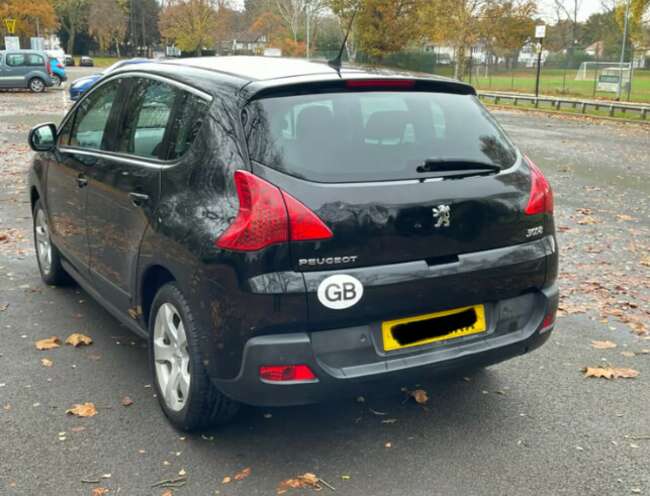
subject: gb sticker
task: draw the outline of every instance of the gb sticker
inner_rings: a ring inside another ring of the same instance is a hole
[[[363,285],[359,280],[352,276],[344,274],[329,276],[321,282],[316,293],[321,304],[328,308],[336,310],[346,309],[353,306],[360,300],[363,295]]]

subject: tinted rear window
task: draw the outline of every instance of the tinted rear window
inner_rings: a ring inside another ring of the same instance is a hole
[[[427,177],[415,171],[426,159],[482,162],[506,168],[514,164],[517,155],[513,146],[475,96],[443,93],[408,92],[347,92],[267,98],[252,101],[246,112],[248,120],[247,135],[249,151],[253,160],[294,176],[321,182],[379,181]]]

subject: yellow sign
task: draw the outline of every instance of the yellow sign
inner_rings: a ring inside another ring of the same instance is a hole
[[[6,28],[9,34],[14,34],[15,32],[16,23],[16,19],[11,19],[7,18],[4,20]]]

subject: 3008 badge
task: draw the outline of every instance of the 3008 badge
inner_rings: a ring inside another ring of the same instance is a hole
[[[328,308],[336,310],[340,310],[352,307],[359,302],[363,295],[364,289],[362,283],[354,277],[346,274],[340,274],[329,276],[320,283],[317,292],[318,299],[322,305]]]

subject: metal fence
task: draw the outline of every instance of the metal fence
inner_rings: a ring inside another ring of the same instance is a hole
[[[641,120],[646,120],[650,110],[650,105],[637,104],[624,102],[613,102],[598,100],[585,100],[544,96],[540,97],[516,93],[496,92],[488,92],[478,91],[479,97],[484,100],[492,100],[494,104],[498,104],[502,101],[509,101],[515,106],[522,102],[527,102],[537,108],[541,105],[545,105],[555,110],[561,110],[562,106],[571,108],[583,114],[590,108],[596,111],[606,111],[612,118],[617,111],[622,114],[626,114],[630,112],[637,113]]]

